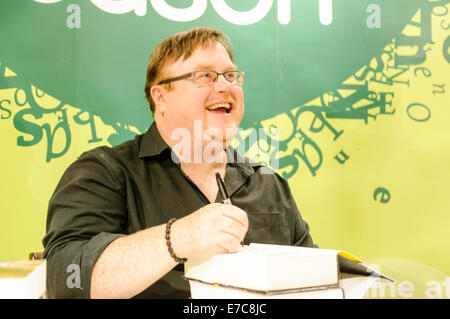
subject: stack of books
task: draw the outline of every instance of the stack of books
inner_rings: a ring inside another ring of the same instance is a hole
[[[24,260],[22,261],[10,261],[0,262],[0,299],[29,299],[46,298],[46,260]]]
[[[361,260],[349,253],[343,251],[278,245],[256,244],[242,246],[237,252],[226,254],[219,254],[207,259],[190,259],[185,265],[185,279],[189,280],[192,299],[236,299],[279,298],[283,299],[300,298],[329,299],[344,299],[363,298],[368,290],[376,281],[383,280],[393,281],[393,280],[363,264]]]

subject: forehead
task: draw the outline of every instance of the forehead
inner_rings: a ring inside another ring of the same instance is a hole
[[[232,62],[228,53],[224,46],[218,42],[205,46],[198,45],[193,51],[191,55],[186,59],[182,57],[166,66],[166,73],[175,74],[179,74],[184,71],[188,72],[197,70],[206,69],[222,72],[228,70],[236,70],[236,65]]]

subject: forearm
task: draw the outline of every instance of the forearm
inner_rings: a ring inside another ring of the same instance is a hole
[[[133,234],[119,238],[112,242],[102,253],[96,263],[93,269],[91,281],[91,298],[130,298],[138,294],[158,280],[173,268],[176,264],[168,252],[165,239],[165,224],[143,230]]]
[[[177,265],[168,250],[165,237],[165,224],[137,232],[133,234],[116,239],[107,246],[98,259],[92,272],[90,298],[129,298],[138,294],[158,280]],[[248,228],[248,221],[247,214],[237,207],[231,205],[211,204],[203,207],[193,213],[178,220],[172,224],[170,232],[170,239],[173,251],[180,258],[208,257],[218,253],[224,253],[235,250],[243,239]]]

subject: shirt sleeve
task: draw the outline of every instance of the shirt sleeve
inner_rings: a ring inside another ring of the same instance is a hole
[[[85,153],[65,171],[49,202],[47,221],[47,233],[43,239],[44,251],[44,256],[47,260],[47,289],[52,298],[90,298],[90,286],[92,270],[99,256],[110,243],[124,234],[126,229],[127,215],[126,205],[124,199],[124,184],[121,180],[119,167],[111,160],[107,160],[107,154],[99,148]]]

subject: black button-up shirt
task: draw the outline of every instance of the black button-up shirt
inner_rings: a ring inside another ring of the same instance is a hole
[[[50,295],[57,298],[89,298],[91,276],[94,265],[106,246],[119,237],[150,227],[166,223],[171,218],[181,218],[210,203],[206,197],[198,188],[181,170],[180,165],[172,160],[171,150],[160,135],[154,122],[146,133],[115,147],[102,146],[84,153],[65,171],[49,203],[47,222],[47,233],[43,240],[48,270],[47,284]],[[252,163],[229,147],[226,152],[228,161],[224,181],[233,204],[248,212],[249,228],[244,240],[245,245],[254,242],[315,247],[309,232],[308,225],[301,217],[285,179],[259,164]],[[136,297],[159,298],[190,297],[188,282],[182,279],[183,266],[180,265]],[[215,202],[221,202],[222,198],[218,194]]]

